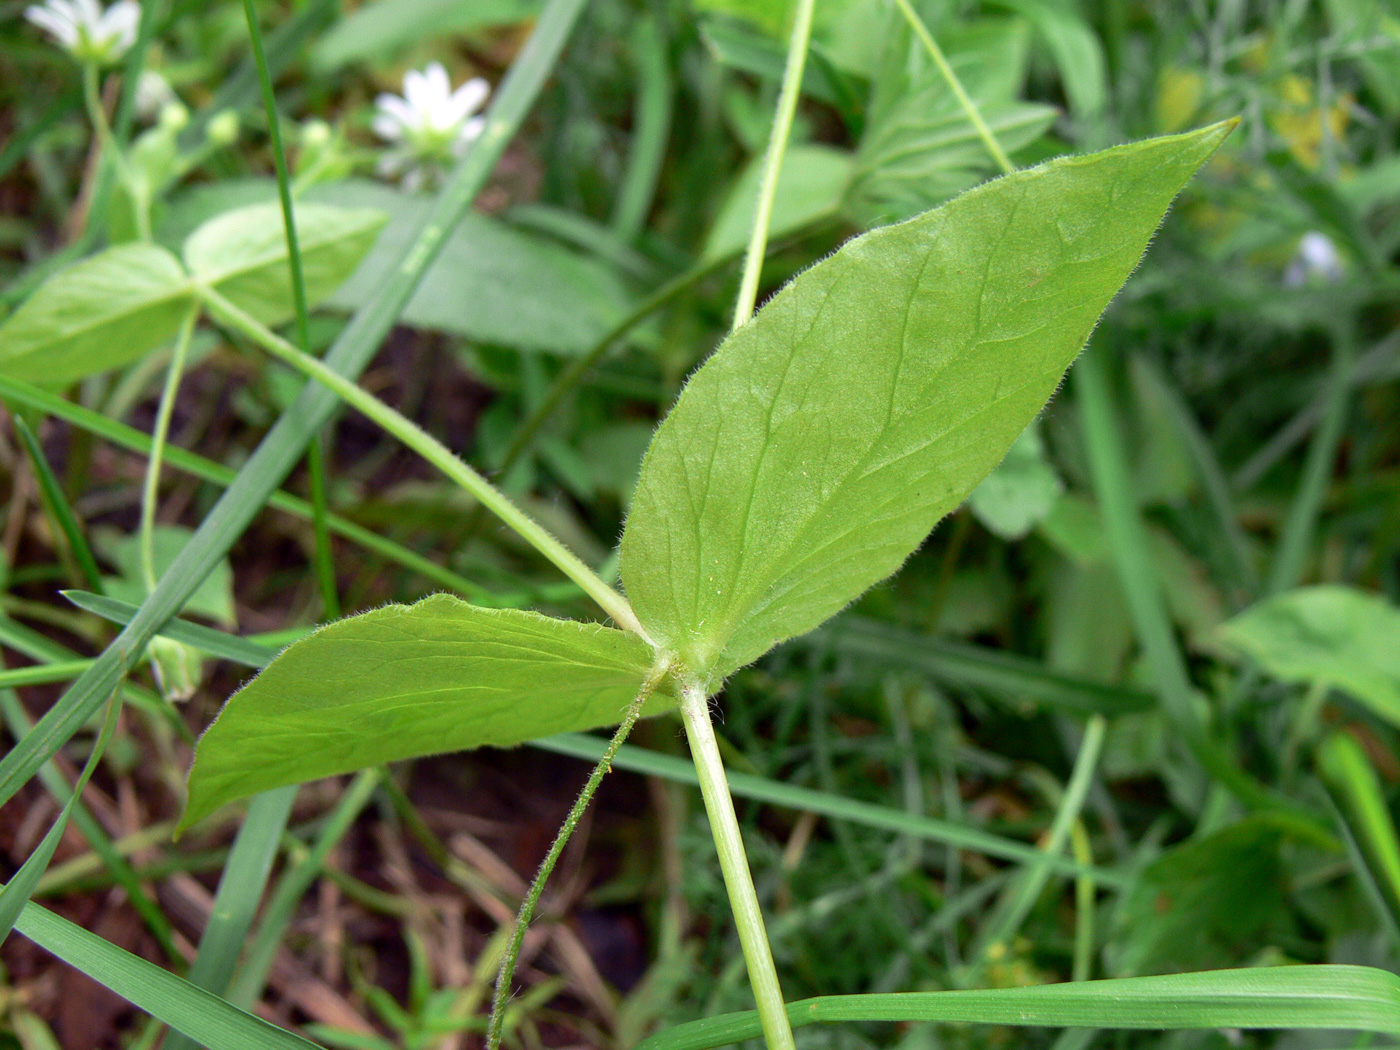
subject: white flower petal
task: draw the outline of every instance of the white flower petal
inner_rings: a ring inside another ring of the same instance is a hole
[[[97,28],[101,21],[103,13],[101,6],[96,0],[72,0],[71,8],[78,23],[91,32]]]
[[[371,120],[371,128],[379,137],[389,142],[400,142],[404,137],[405,128],[401,120],[382,111]]]
[[[136,0],[119,0],[104,13],[100,21],[98,35],[104,41],[109,42],[122,52],[128,50],[136,40],[142,11]],[[119,55],[114,53],[111,57],[115,58]]]
[[[452,103],[463,118],[479,110],[490,94],[490,85],[485,79],[478,77],[467,81],[452,94]]]
[[[73,22],[54,11],[51,7],[34,5],[26,8],[24,14],[26,19],[36,26],[53,36],[55,40],[68,50],[72,48],[78,43],[78,31]]]
[[[431,91],[426,76],[421,71],[410,70],[405,73],[403,84],[404,90],[403,95],[409,106],[419,113],[427,113],[431,107]]]
[[[450,79],[443,65],[439,62],[433,62],[426,67],[423,73],[424,79],[430,91],[431,104],[435,107],[441,107],[452,95]]]
[[[402,129],[394,138],[402,137],[402,131],[415,129],[422,122],[418,113],[405,99],[395,95],[385,93],[378,96],[376,100],[376,105],[381,115],[398,123]]]

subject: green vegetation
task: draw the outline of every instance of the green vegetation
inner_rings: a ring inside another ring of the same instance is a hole
[[[1148,6],[1116,0],[526,0],[263,4],[45,0],[1,27],[0,468],[9,492],[0,539],[0,708],[12,744],[1,760],[1,1045],[22,1048],[719,1047],[1052,1048],[1383,1048],[1400,1035],[1400,446],[1395,298],[1400,279],[1400,14],[1384,0],[1274,0]],[[79,973],[116,994],[111,1008],[56,989]]]

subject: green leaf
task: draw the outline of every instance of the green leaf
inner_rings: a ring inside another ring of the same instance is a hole
[[[995,170],[994,161],[946,80],[903,24],[891,35],[872,94],[869,119],[858,150],[849,208],[856,221],[867,227],[911,217],[976,184]],[[1030,25],[1022,19],[980,18],[940,34],[951,67],[1002,147],[1014,153],[1041,136],[1058,114],[1052,106],[1019,101],[1027,66]]]
[[[631,310],[633,298],[613,268],[596,259],[580,255],[543,236],[513,228],[489,216],[470,211],[456,224],[401,317],[402,323],[463,336],[473,341],[566,354],[583,354]],[[378,208],[390,213],[390,222],[359,270],[329,299],[329,305],[343,310],[355,310],[384,280],[428,212],[430,201],[365,181],[349,181],[313,188],[310,197],[343,205]]]
[[[94,530],[94,542],[102,556],[119,570],[120,576],[104,578],[104,590],[109,597],[139,605],[147,595],[141,565],[140,539],[137,534],[123,534],[108,527]],[[232,627],[236,622],[233,593],[233,572],[227,557],[219,560],[199,585],[183,607],[183,612],[205,617],[223,626]],[[157,525],[152,532],[154,570],[158,578],[171,566],[193,535],[191,530],[179,526]]]
[[[1322,683],[1343,689],[1382,718],[1400,726],[1400,631],[1400,610],[1375,595],[1339,585],[1322,585],[1292,590],[1252,606],[1219,628],[1219,636],[1228,646],[1253,659],[1272,677],[1291,682]]]
[[[1249,957],[1284,912],[1285,875],[1279,856],[1280,830],[1257,815],[1205,837],[1195,838],[1166,852],[1146,869],[1119,905],[1116,934],[1105,950],[1112,971],[1120,973],[1161,972],[1222,965]]]
[[[280,206],[269,203],[249,205],[220,215],[204,223],[184,242],[183,255],[192,274],[266,325],[277,325],[295,315],[287,247]],[[366,208],[344,208],[311,203],[298,205],[294,211],[309,306],[321,302],[345,282],[369,251],[388,216],[384,212]]]
[[[1185,1029],[1243,1028],[1250,1029],[1345,1029],[1400,1034],[1400,977],[1379,968],[1339,965],[1296,965],[1064,983],[1018,988],[828,996],[786,1004],[793,1028],[819,1023],[924,1021],[1080,1028]],[[761,1036],[757,1011],[710,1017],[665,1029],[640,1043],[635,1050],[708,1050]]]
[[[126,244],[107,250],[63,270],[51,277],[0,327],[0,377],[57,386],[134,362],[173,337],[193,299],[188,279],[178,260],[168,251],[152,244]]]
[[[1013,443],[1004,460],[969,495],[969,507],[978,520],[994,534],[1005,540],[1017,540],[1025,537],[1035,525],[1047,518],[1063,491],[1063,483],[1045,458],[1042,440],[1037,429],[1031,425]]]
[[[852,172],[852,157],[847,151],[816,144],[793,144],[786,151],[778,178],[778,187],[769,229],[770,240],[776,241],[823,219],[833,218],[839,213]],[[761,156],[749,164],[735,181],[717,217],[704,246],[702,261],[716,260],[741,251],[747,243],[758,198],[762,164]]]
[[[900,566],[941,517],[957,506],[995,465],[1048,399],[1114,293],[1132,270],[1171,200],[1234,125],[1220,124],[1193,134],[1162,138],[1057,162],[991,182],[915,220],[864,235],[794,280],[695,373],[647,452],[622,544],[622,573],[629,599],[650,635],[694,672],[721,678],[783,640],[811,629]]]
[[[389,56],[425,38],[465,33],[489,27],[524,22],[538,17],[542,4],[537,0],[475,0],[470,4],[463,4],[458,0],[417,0],[408,4],[400,0],[375,0],[359,7],[336,23],[316,44],[311,55],[313,65],[321,72],[331,72],[347,64]]]
[[[233,696],[199,742],[189,780],[189,799],[180,827],[187,827],[228,801],[278,786],[324,777],[406,758],[483,746],[510,746],[553,733],[585,730],[616,722],[636,694],[652,663],[651,649],[640,638],[611,628],[550,618],[531,612],[486,609],[438,594],[412,606],[392,605],[333,623],[287,648],[253,681]],[[660,695],[648,704],[647,715],[667,708],[671,699]]]

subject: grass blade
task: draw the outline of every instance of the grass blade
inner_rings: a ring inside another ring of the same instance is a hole
[[[220,998],[30,902],[14,927],[18,932],[146,1012],[212,1050],[319,1050],[313,1043],[236,1008]]]
[[[1303,965],[1065,983],[1028,988],[819,997],[786,1006],[793,1027],[848,1021],[983,1023],[1023,1026],[1158,1029],[1250,1028],[1255,1029],[1346,1029],[1391,1034],[1400,1032],[1400,977],[1383,970],[1360,966]],[[641,1042],[635,1050],[707,1050],[759,1036],[756,1011],[713,1017],[673,1027]]]
[[[201,938],[197,956],[188,974],[191,983],[219,995],[225,991],[232,976],[262,895],[299,786],[288,786],[255,796],[250,802],[247,814],[222,872],[209,921]],[[163,1043],[163,1050],[196,1050],[198,1044],[182,1033],[175,1033]]]
[[[49,463],[36,436],[20,415],[16,414],[12,417],[16,431],[24,444],[40,487],[41,494],[47,509],[62,533],[87,585],[100,595],[103,591],[100,570],[69,502],[63,492],[62,488]]]
[[[109,702],[109,710],[89,757],[76,782],[66,803],[51,827],[39,844],[0,892],[0,944],[6,939],[28,900],[48,866],[83,790],[95,769],[114,731],[121,706],[120,698],[114,696]]]
[[[136,662],[155,633],[178,610],[228,550],[286,476],[311,439],[340,403],[334,393],[311,383],[272,428],[128,626],[29,733],[0,762],[0,805],[9,800],[52,754],[88,719]],[[340,376],[357,376],[368,364],[453,227],[472,202],[532,104],[554,64],[583,7],[583,0],[551,0],[484,117],[485,127],[454,170],[413,241],[375,297],[354,316],[325,357],[325,364]]]

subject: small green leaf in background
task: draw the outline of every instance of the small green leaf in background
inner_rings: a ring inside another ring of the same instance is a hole
[[[1279,830],[1260,818],[1249,818],[1222,830],[1171,848],[1147,868],[1117,908],[1116,933],[1105,950],[1112,972],[1125,975],[1218,967],[1246,958],[1284,912],[1285,893],[1284,872],[1279,854]]]
[[[905,26],[892,35],[873,88],[868,122],[858,150],[848,209],[857,222],[866,227],[909,218],[965,190],[995,170],[995,163],[953,91]],[[1023,19],[986,17],[949,30],[942,38],[949,62],[1003,149],[1015,152],[1044,134],[1058,114],[1052,106],[1019,101],[1027,67],[1029,26]]]
[[[1290,682],[1321,683],[1341,689],[1396,726],[1400,721],[1400,611],[1378,596],[1340,585],[1320,585],[1293,590],[1253,605],[1219,628],[1219,635],[1226,645],[1256,661],[1271,677]]]
[[[192,274],[264,324],[275,325],[292,318],[294,309],[287,243],[279,205],[269,203],[252,205],[227,212],[204,223],[184,242],[183,256]],[[343,208],[320,204],[298,204],[295,217],[309,306],[315,306],[342,285],[367,255],[387,217],[383,211],[363,208]]]
[[[178,260],[167,250],[151,244],[126,244],[107,250],[52,275],[0,328],[0,376],[50,386],[58,386],[134,362],[173,338],[193,299],[188,279]]]
[[[110,528],[94,529],[93,542],[99,553],[118,570],[118,576],[104,578],[103,585],[107,596],[139,606],[147,595],[141,564],[140,541],[138,534],[125,534]],[[226,557],[215,564],[183,608],[183,612],[206,618],[226,628],[236,627],[232,568]],[[190,529],[169,525],[157,525],[152,533],[154,571],[158,579],[172,564],[193,535]]]
[[[565,354],[583,354],[631,310],[633,297],[614,269],[595,258],[583,256],[546,237],[513,227],[473,210],[456,225],[401,316],[403,324],[460,335],[472,341]],[[330,299],[327,305],[351,312],[385,281],[390,267],[428,214],[432,201],[362,180],[313,187],[308,196],[342,206],[375,208],[389,213],[391,219],[374,247],[354,275]]]
[[[649,634],[695,672],[722,678],[783,640],[811,629],[899,567],[941,518],[968,496],[1045,404],[1106,306],[1138,261],[1172,199],[1234,126],[1224,123],[1187,135],[1156,139],[1056,162],[990,182],[919,218],[860,237],[794,280],[698,370],[658,432],[645,459],[622,543],[622,573],[629,599]]]
[[[1108,101],[1108,83],[1105,58],[1097,35],[1078,13],[1053,0],[993,0],[997,5],[1025,16],[1033,25],[1046,46],[1059,74],[1064,91],[1075,117],[1081,120],[1096,118],[1103,111]]]
[[[1063,491],[1063,483],[1047,461],[1039,432],[1034,424],[1024,431],[1007,452],[1005,459],[969,495],[969,507],[976,518],[991,532],[1003,539],[1016,540],[1023,538],[1050,513]]]
[[[185,828],[228,801],[277,787],[407,758],[484,746],[506,747],[555,733],[581,731],[618,722],[649,671],[653,654],[640,638],[606,626],[555,619],[531,612],[481,608],[443,593],[409,606],[392,605],[335,622],[287,648],[254,680],[233,696],[199,742],[189,780],[189,800],[180,825]],[[658,694],[643,713],[657,714],[673,701]]]
[[[852,172],[852,155],[847,151],[819,144],[792,144],[785,152],[769,228],[770,240],[777,241],[819,221],[836,217],[840,212]],[[711,229],[702,253],[702,261],[716,260],[741,251],[747,245],[758,198],[763,158],[759,157],[748,165],[734,182]]]

